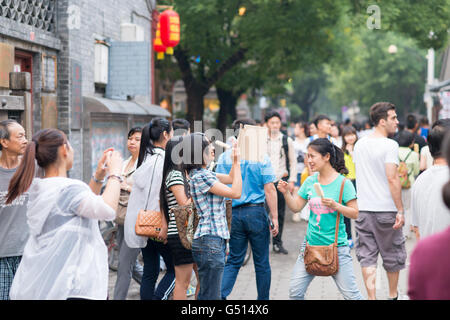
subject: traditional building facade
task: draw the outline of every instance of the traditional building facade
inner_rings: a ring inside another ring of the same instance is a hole
[[[156,8],[155,1],[147,0],[124,1],[116,0],[0,0],[0,119],[13,118],[21,122],[27,130],[28,137],[42,128],[58,128],[66,133],[75,151],[74,165],[69,173],[71,177],[88,181],[98,159],[104,149],[111,146],[119,150],[127,157],[126,134],[131,127],[145,124],[154,116],[170,117],[170,113],[157,105],[152,105],[152,23],[153,12]]]

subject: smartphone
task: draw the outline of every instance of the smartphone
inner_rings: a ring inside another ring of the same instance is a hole
[[[268,217],[269,224],[271,229],[274,229],[274,224],[271,218],[268,216],[267,219]]]
[[[107,154],[107,159],[104,164],[103,167],[103,169],[106,169],[107,168],[107,164],[108,160],[111,156],[112,155],[112,151],[109,151]]]

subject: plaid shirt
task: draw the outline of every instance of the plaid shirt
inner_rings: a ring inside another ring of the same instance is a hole
[[[194,238],[195,239],[205,235],[214,235],[226,239],[230,238],[226,217],[226,207],[224,197],[218,196],[208,191],[218,180],[216,173],[205,169],[195,169],[190,172],[190,179],[189,183],[191,195],[198,212],[199,218],[199,223]]]

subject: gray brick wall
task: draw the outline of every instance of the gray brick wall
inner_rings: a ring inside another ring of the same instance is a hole
[[[34,53],[33,58],[33,128],[34,132],[41,130],[41,92],[57,93],[58,128],[67,134],[75,151],[74,166],[70,173],[71,177],[80,179],[87,176],[82,167],[90,166],[91,158],[85,151],[90,149],[85,145],[91,143],[87,138],[89,133],[86,128],[76,129],[71,126],[71,79],[72,61],[81,62],[83,74],[82,93],[86,95],[95,95],[94,74],[95,67],[94,60],[94,45],[97,37],[107,38],[113,41],[120,41],[120,24],[132,22],[144,28],[145,40],[149,48],[151,41],[151,17],[145,0],[124,1],[120,0],[56,0],[56,28],[50,32],[5,18],[0,17],[0,42],[9,43],[17,48]],[[53,61],[47,61],[42,65],[43,56],[57,56],[57,84],[51,82],[54,77]],[[147,95],[145,100],[150,102],[150,79],[145,85],[147,90],[141,89]],[[148,57],[145,69],[150,73],[150,53],[148,49],[146,53]],[[139,83],[133,83],[137,88],[142,84],[141,77]],[[79,11],[79,17],[73,15]],[[140,17],[140,15],[148,17],[148,19]],[[44,75],[44,83],[41,82]],[[137,56],[142,53],[137,52]]]
[[[63,76],[58,80],[59,92],[59,119],[60,127],[69,133],[69,140],[77,141],[77,145],[72,144],[75,149],[74,167],[71,171],[71,177],[85,180],[89,176],[87,172],[83,172],[83,168],[90,167],[91,159],[88,151],[90,142],[87,138],[89,134],[86,127],[80,130],[73,130],[70,126],[70,99],[71,93],[70,84],[71,78],[70,74],[72,59],[81,63],[83,74],[82,92],[84,96],[95,95],[94,77],[95,67],[94,61],[95,51],[95,41],[97,37],[108,38],[112,41],[120,41],[120,24],[127,22],[132,22],[144,28],[144,37],[147,42],[151,44],[151,22],[134,14],[133,11],[150,19],[151,15],[148,10],[146,0],[135,0],[131,1],[115,0],[58,0],[58,33],[61,44],[58,66],[58,76]],[[69,28],[68,24],[74,26],[76,20],[67,13],[70,6],[77,6],[73,12],[79,10],[79,28]],[[151,93],[149,88],[147,94],[147,101],[150,101]],[[150,87],[149,81],[146,88]],[[148,73],[151,67],[147,67]]]
[[[109,77],[108,84],[106,88],[106,96],[109,98],[126,100],[128,96],[149,96],[150,76],[150,42],[112,42],[110,49],[109,70]]]

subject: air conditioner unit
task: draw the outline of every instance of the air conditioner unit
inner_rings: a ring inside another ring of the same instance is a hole
[[[144,31],[143,27],[140,26],[132,23],[122,23],[121,26],[121,41],[128,42],[138,42],[145,41],[144,36]]]
[[[107,85],[108,81],[109,47],[104,43],[99,41],[95,45],[95,69],[94,82],[98,84],[102,84]]]

